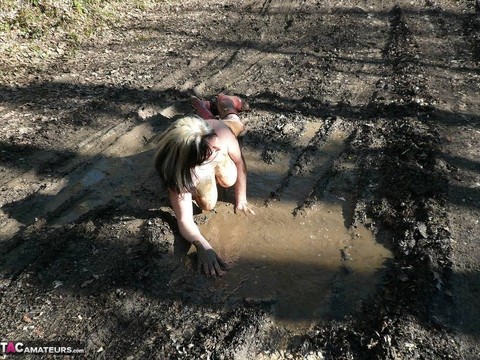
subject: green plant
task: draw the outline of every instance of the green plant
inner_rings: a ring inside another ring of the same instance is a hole
[[[86,10],[85,6],[82,1],[78,0],[73,0],[73,8],[78,12],[82,14],[86,12]]]

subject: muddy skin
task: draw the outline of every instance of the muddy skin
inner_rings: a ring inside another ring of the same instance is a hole
[[[479,300],[480,167],[479,20],[473,1],[208,1],[160,2],[157,8],[93,41],[62,61],[45,63],[39,71],[2,72],[0,95],[0,242],[0,340],[80,345],[86,358],[169,359],[476,359],[480,353]],[[180,237],[173,212],[153,167],[156,136],[178,117],[194,112],[188,102],[191,95],[209,98],[220,92],[239,95],[249,101],[251,111],[243,116],[248,130],[241,140],[249,168],[248,195],[257,215],[253,218],[233,214],[232,189],[221,192],[218,206],[213,212],[196,212],[195,219],[231,267],[221,279],[212,280],[196,273],[195,251]]]

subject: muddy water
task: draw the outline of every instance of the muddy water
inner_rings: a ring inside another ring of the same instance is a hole
[[[343,213],[346,201],[329,195],[318,205],[297,216],[292,215],[293,210],[302,202],[308,192],[307,188],[298,188],[297,192],[290,186],[288,190],[288,196],[265,206],[265,200],[270,192],[278,186],[291,159],[286,155],[274,165],[267,165],[260,160],[259,153],[249,148],[245,153],[249,169],[249,200],[255,207],[256,216],[234,214],[232,205],[221,201],[207,223],[201,227],[201,231],[210,241],[221,257],[232,264],[224,277],[217,281],[215,286],[223,288],[228,295],[253,301],[264,301],[271,306],[275,320],[294,329],[303,330],[320,317],[339,318],[355,310],[360,301],[373,292],[388,258],[392,256],[389,250],[377,242],[370,230],[362,227],[347,230]],[[327,145],[332,155],[339,150]],[[295,184],[300,180],[290,182]]]

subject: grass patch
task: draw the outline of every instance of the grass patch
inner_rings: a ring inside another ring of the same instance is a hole
[[[142,12],[147,11],[160,2],[155,0],[133,0],[129,1],[115,0],[0,0],[0,36],[2,40],[0,44],[0,61],[4,65],[0,72],[0,81],[9,75],[14,76],[20,72],[28,71],[32,72],[38,69],[37,64],[41,61],[45,62],[74,52],[74,49],[87,40],[106,30],[119,26],[133,16],[139,16]],[[60,45],[62,51],[57,51]]]

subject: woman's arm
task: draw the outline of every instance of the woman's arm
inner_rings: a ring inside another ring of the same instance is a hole
[[[181,235],[188,241],[192,243],[196,247],[198,259],[198,271],[203,270],[205,274],[213,276],[222,275],[222,267],[226,268],[226,265],[222,259],[217,255],[210,244],[201,233],[193,218],[193,210],[192,195],[189,193],[178,193],[172,190],[169,190],[169,197],[171,205],[175,214]]]

